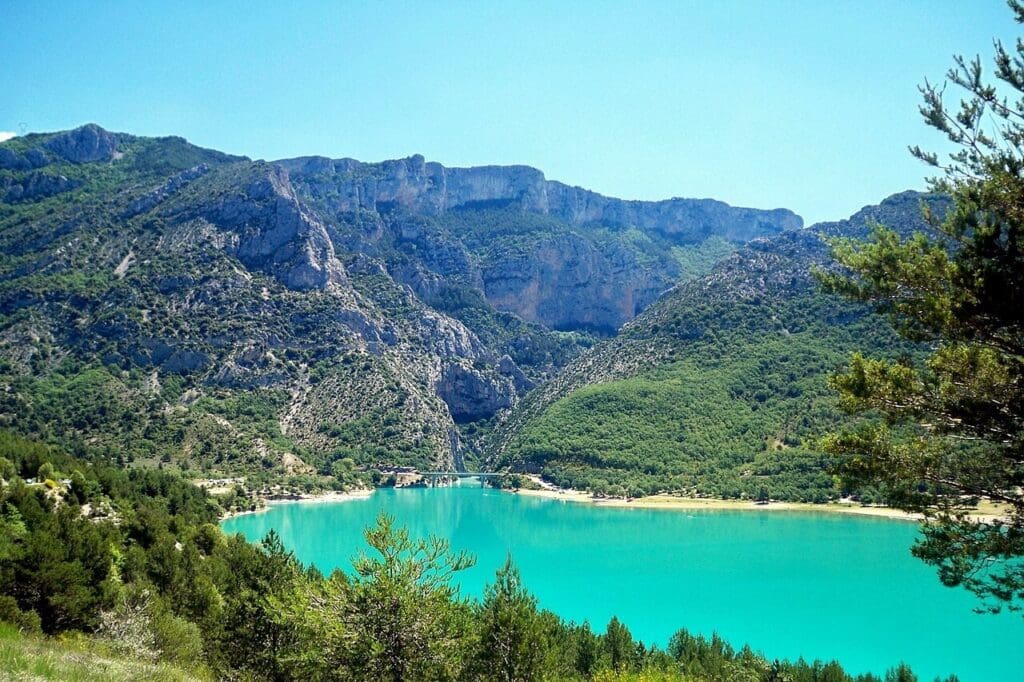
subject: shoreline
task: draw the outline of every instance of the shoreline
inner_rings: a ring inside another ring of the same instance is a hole
[[[780,501],[761,503],[750,500],[684,497],[665,494],[659,494],[638,498],[597,498],[585,491],[556,488],[544,482],[541,489],[497,489],[508,494],[619,509],[649,509],[669,511],[733,511],[781,513],[796,512],[862,516],[900,521],[919,522],[925,519],[923,514],[905,512],[896,508],[881,506],[865,506],[855,502],[808,503]],[[224,513],[220,520],[224,521],[233,517],[267,512],[272,506],[284,504],[316,504],[351,501],[370,498],[378,488],[363,488],[350,491],[330,491],[312,494],[299,494],[294,496],[260,498],[263,505],[256,509]],[[1003,512],[995,505],[987,503],[984,508],[973,511],[967,518],[977,521],[993,521],[1003,518]]]
[[[922,514],[913,514],[889,507],[861,506],[854,503],[821,503],[779,502],[759,503],[747,500],[733,500],[713,498],[690,498],[661,494],[639,498],[596,498],[585,492],[574,490],[545,490],[519,489],[511,493],[525,496],[587,504],[598,507],[633,509],[656,509],[670,511],[738,511],[761,512],[810,512],[858,515],[917,522],[923,519]]]
[[[589,504],[596,507],[647,509],[657,509],[669,511],[695,511],[805,512],[864,516],[902,521],[919,522],[925,519],[923,514],[906,512],[895,508],[883,506],[865,506],[855,502],[834,502],[824,503],[786,502],[779,501],[763,503],[747,500],[733,500],[714,498],[694,498],[660,494],[638,498],[596,498],[584,491],[555,488],[546,483],[542,489],[521,489],[505,491],[512,494],[577,503]],[[991,521],[1004,518],[998,507],[991,505],[988,509],[977,509],[967,517],[976,521]]]
[[[262,505],[256,509],[231,512],[225,512],[220,519],[221,522],[239,516],[263,513],[267,512],[274,505],[297,503],[302,504],[313,504],[349,501],[368,498],[376,492],[376,488],[360,488],[349,491],[328,491],[320,493],[306,493],[285,497],[259,497]]]

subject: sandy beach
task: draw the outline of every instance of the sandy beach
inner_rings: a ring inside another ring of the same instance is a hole
[[[268,510],[270,506],[278,504],[300,503],[304,504],[315,503],[340,502],[367,498],[374,493],[376,489],[367,488],[348,491],[327,491],[322,493],[308,494],[299,494],[288,497],[277,497],[261,498],[263,505],[256,509],[232,512],[227,512],[222,516],[221,520],[243,515],[262,513]]]
[[[335,502],[357,499],[364,499],[372,495],[376,490],[372,488],[362,488],[349,491],[327,491],[322,493],[308,494],[302,494],[292,498],[267,499],[267,504],[274,504],[295,502],[308,503]]]
[[[704,510],[717,511],[786,512],[802,512],[858,515],[917,522],[923,519],[923,515],[910,513],[894,508],[874,505],[865,506],[855,502],[834,502],[819,504],[796,502],[780,502],[759,503],[748,500],[733,500],[710,498],[697,498],[660,494],[638,498],[597,498],[584,491],[558,488],[535,479],[541,489],[528,489],[506,490],[509,494],[587,504],[599,507],[604,507],[682,511]],[[375,489],[359,489],[345,492],[335,491],[276,498],[272,497],[262,499],[263,505],[257,509],[226,513],[222,519],[248,514],[263,513],[272,505],[297,503],[302,504],[340,502],[367,498],[374,494]],[[992,503],[983,501],[970,515],[971,520],[992,521],[1004,517],[1007,511]]]
[[[662,494],[632,499],[614,498],[596,498],[586,492],[545,486],[541,489],[518,489],[513,494],[580,503],[587,503],[596,506],[623,508],[681,510],[734,510],[760,512],[785,512],[789,511],[849,514],[918,522],[924,518],[921,514],[913,514],[885,506],[866,506],[853,502],[835,502],[820,504],[793,502],[781,502],[759,503],[747,500],[730,500],[707,498],[693,498]],[[991,521],[1003,517],[1005,511],[990,503],[982,503],[970,517],[976,520]]]

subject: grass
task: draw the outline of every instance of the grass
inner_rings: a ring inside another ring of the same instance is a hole
[[[53,680],[63,682],[133,682],[137,680],[160,682],[174,682],[205,679],[165,664],[154,664],[116,656],[101,642],[83,636],[57,639],[24,634],[12,625],[0,622],[0,679],[15,681]]]

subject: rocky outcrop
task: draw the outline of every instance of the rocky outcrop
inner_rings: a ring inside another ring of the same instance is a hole
[[[234,219],[233,227],[241,234],[236,255],[248,266],[270,270],[291,288],[302,290],[325,287],[344,278],[342,266],[335,257],[333,246],[322,224],[304,211],[292,192],[286,177],[272,170],[266,177],[248,187],[242,201],[227,202],[222,207],[221,217],[229,222]],[[255,215],[248,215],[248,209],[254,204],[263,209]]]
[[[208,383],[219,386],[237,388],[254,388],[286,385],[289,378],[281,363],[270,349],[255,344],[235,351],[227,360],[220,364],[215,373],[208,379]]]
[[[191,374],[203,371],[210,365],[210,359],[205,353],[174,345],[174,341],[151,338],[143,338],[138,341],[129,356],[130,361],[139,366],[147,368],[156,367],[169,374]],[[103,328],[95,328],[96,332],[113,339],[122,338],[127,330],[123,324],[109,324]]]
[[[162,365],[161,369],[165,372],[172,374],[190,374],[202,371],[209,365],[209,359],[204,353],[180,349],[172,354]]]
[[[75,164],[101,161],[107,161],[113,159],[117,148],[117,136],[94,124],[87,124],[76,129],[59,134],[45,143],[46,148],[60,157]]]
[[[175,221],[184,222],[199,218],[233,234],[234,238],[227,244],[227,251],[248,267],[271,274],[291,289],[300,290],[322,289],[331,284],[346,281],[344,268],[336,257],[334,247],[323,224],[298,201],[288,180],[287,173],[280,168],[260,163],[252,163],[247,183],[229,193],[212,193],[200,191],[167,210]]]
[[[415,216],[402,215],[391,227],[395,235],[395,242],[398,249],[414,257],[431,271],[445,277],[456,275],[471,276],[474,270],[472,256],[464,244],[453,238],[426,224]]]
[[[477,337],[458,321],[430,310],[424,310],[417,321],[416,327],[420,335],[420,343],[442,358],[462,358],[472,360],[493,361],[493,355],[483,345]]]
[[[30,170],[45,167],[49,162],[49,160],[44,152],[37,148],[30,149],[23,153],[19,153],[10,149],[0,145],[0,169],[9,170]]]
[[[447,405],[452,417],[456,423],[464,423],[490,417],[500,410],[511,406],[514,393],[510,380],[503,376],[484,372],[457,362],[444,364],[441,375],[435,389],[436,393]]]
[[[415,213],[434,215],[462,206],[484,203],[514,204],[525,210],[555,216],[573,225],[596,223],[613,226],[634,226],[646,232],[658,233],[680,243],[696,243],[713,234],[735,241],[744,241],[802,227],[802,219],[787,209],[763,210],[733,207],[716,200],[675,198],[663,201],[630,201],[603,196],[597,193],[546,179],[541,171],[527,166],[489,166],[465,168],[447,168],[436,162],[427,162],[419,154],[405,159],[369,164],[350,159],[333,160],[320,157],[306,157],[276,162],[301,178],[315,195],[329,196],[338,211],[377,210],[399,207]]]
[[[204,163],[181,172],[132,202],[125,214],[125,217],[132,217],[152,209],[177,192],[193,180],[203,175],[209,171],[209,166]]]
[[[73,189],[81,185],[81,182],[72,180],[62,175],[53,175],[42,172],[33,172],[28,174],[18,182],[14,182],[4,187],[3,201],[7,203],[36,200],[56,195]]]
[[[840,237],[862,239],[868,238],[873,226],[877,224],[885,226],[905,237],[917,231],[930,232],[932,228],[925,219],[924,211],[925,205],[939,221],[953,205],[952,199],[945,195],[908,190],[888,197],[878,204],[866,206],[846,220],[814,224],[810,229],[828,237]]]
[[[535,386],[535,385],[516,364],[509,355],[503,355],[499,360],[496,368],[499,373],[511,379],[514,387],[519,395],[524,395]]]
[[[497,309],[513,312],[528,321],[537,322],[554,329],[567,330],[582,328],[611,333],[642,310],[671,284],[678,271],[656,272],[644,268],[633,253],[617,244],[611,244],[602,249],[577,234],[567,233],[535,243],[530,251],[517,253],[499,252],[483,267],[483,285],[487,298]]]

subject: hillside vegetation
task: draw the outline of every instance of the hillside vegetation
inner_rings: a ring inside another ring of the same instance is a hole
[[[209,677],[186,672],[167,664],[156,664],[135,660],[115,653],[110,646],[82,636],[57,639],[23,634],[14,626],[0,622],[0,675],[7,680],[44,680],[56,682],[135,682],[140,679],[156,682],[181,682],[210,679]]]
[[[749,244],[702,278],[681,284],[623,329],[620,335],[591,349],[568,366],[559,378],[530,395],[498,430],[492,446],[496,461],[539,473],[558,485],[590,490],[598,494],[638,496],[664,491],[690,495],[823,502],[853,493],[865,501],[876,500],[879,490],[844,490],[830,474],[832,459],[818,448],[818,439],[844,418],[827,378],[858,349],[888,357],[919,353],[913,345],[901,340],[884,320],[859,307],[820,292],[810,270],[814,267],[832,267],[825,238],[838,235],[862,236],[873,221],[881,221],[905,233],[929,229],[921,214],[922,199],[941,212],[947,203],[941,198],[907,192],[867,208],[845,223],[827,224]]]

